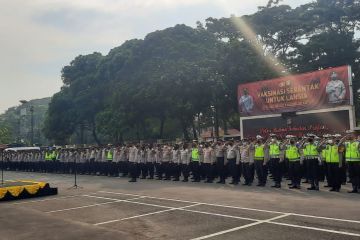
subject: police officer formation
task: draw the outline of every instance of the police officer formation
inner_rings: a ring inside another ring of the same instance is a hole
[[[116,146],[81,148],[57,148],[27,151],[4,151],[4,158],[5,170],[69,174],[75,171],[79,174],[96,175],[129,178],[129,182],[135,182],[139,179],[148,179],[201,182],[212,183],[216,180],[218,184],[224,184],[229,180],[231,184],[238,185],[241,181],[243,186],[251,186],[257,177],[256,187],[264,187],[270,179],[274,188],[281,188],[284,181],[288,182],[289,189],[301,189],[301,183],[307,183],[307,190],[319,191],[319,182],[325,182],[330,191],[339,192],[342,186],[349,181],[353,189],[348,193],[355,193],[359,192],[360,176],[360,155],[359,146],[360,138],[354,133],[347,133],[344,137],[339,134],[319,137],[312,134],[299,138],[289,135],[282,139],[272,134],[266,139],[260,136],[253,139],[222,141],[167,144],[131,144]]]

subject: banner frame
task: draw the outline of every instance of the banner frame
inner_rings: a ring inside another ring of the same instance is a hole
[[[348,130],[353,130],[356,128],[355,113],[354,106],[349,105],[347,106],[342,106],[334,108],[330,108],[313,110],[306,111],[296,112],[297,115],[303,115],[320,113],[331,112],[344,111],[344,110],[349,112],[349,123],[350,129]],[[244,120],[261,119],[265,118],[280,117],[283,115],[281,114],[265,114],[267,115],[263,115],[244,117],[240,117],[240,135],[242,140],[244,138],[243,123]]]

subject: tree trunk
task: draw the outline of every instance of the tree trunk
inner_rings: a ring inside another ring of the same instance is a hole
[[[214,113],[215,121],[214,125],[215,123],[214,129],[215,127],[215,137],[218,138],[219,138],[219,121],[218,112],[217,108],[215,108],[215,112]]]
[[[100,147],[101,143],[100,140],[98,138],[96,131],[96,125],[93,121],[92,126],[92,135],[94,139],[98,146],[99,145]]]
[[[159,139],[162,139],[163,137],[164,126],[166,118],[165,117],[161,117],[160,122],[160,128],[159,135]]]
[[[84,144],[84,124],[82,121],[80,124],[80,144]]]
[[[185,140],[188,141],[190,140],[189,134],[188,133],[186,124],[184,120],[185,119],[181,119],[181,122],[183,134]]]
[[[227,121],[224,117],[223,121],[224,133],[224,135],[228,135],[228,128]]]
[[[197,139],[196,127],[194,123],[194,121],[192,121],[193,138],[196,139]]]
[[[140,135],[139,130],[139,126],[140,125],[136,124],[136,133],[137,141],[140,142]]]

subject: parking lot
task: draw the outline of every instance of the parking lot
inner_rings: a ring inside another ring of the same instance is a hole
[[[185,183],[151,180],[144,180],[137,183],[128,183],[126,178],[115,178],[92,176],[79,176],[79,189],[72,189],[72,177],[68,175],[28,173],[13,173],[6,172],[7,179],[29,179],[46,181],[59,188],[59,195],[49,197],[1,203],[0,239],[275,239],[360,239],[360,194],[351,195],[343,191],[339,193],[331,193],[324,189],[319,192],[309,192],[303,189],[299,190],[263,188],[199,183]]]

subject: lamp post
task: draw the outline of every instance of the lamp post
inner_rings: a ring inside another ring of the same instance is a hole
[[[30,106],[31,122],[31,127],[30,138],[31,146],[33,146],[34,142],[34,117],[33,115],[34,111],[34,107],[32,106]]]
[[[29,108],[31,120],[30,118],[31,125],[30,128],[30,144],[33,145],[34,143],[34,114],[33,116],[34,110],[34,106],[30,105]],[[20,100],[20,103],[24,105],[24,104],[29,103],[27,100]],[[21,119],[21,116],[20,117]]]

